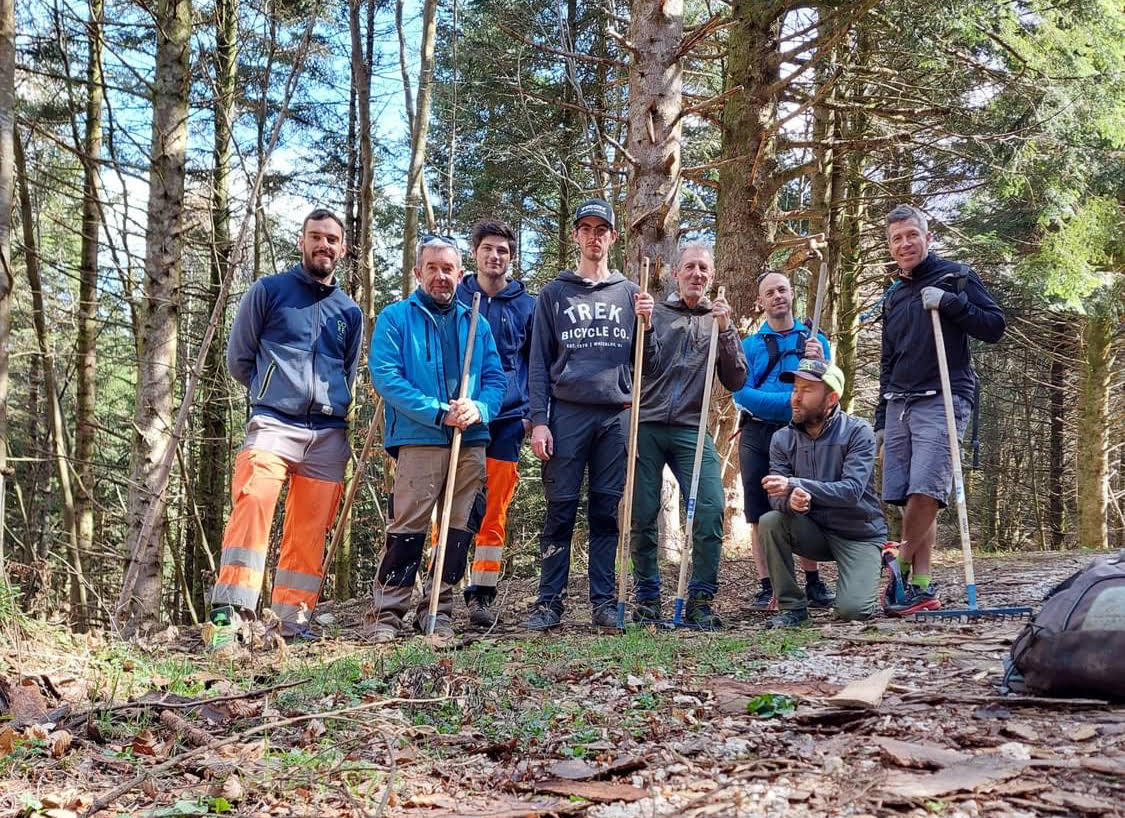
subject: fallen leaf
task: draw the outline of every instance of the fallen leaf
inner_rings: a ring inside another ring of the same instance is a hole
[[[10,707],[12,719],[18,722],[34,722],[47,712],[48,708],[38,684],[33,679],[23,679],[19,684],[12,687],[10,693]]]
[[[328,731],[325,725],[318,719],[311,719],[307,724],[302,734],[301,745],[306,746],[314,743]]]
[[[602,802],[625,801],[630,802],[639,800],[648,796],[648,791],[631,785],[609,782],[587,781],[578,781],[554,779],[535,783],[536,790],[572,797],[576,796],[588,800]]]
[[[13,750],[17,736],[10,726],[5,726],[0,732],[0,756],[8,755]]]
[[[57,759],[62,757],[70,747],[71,743],[71,734],[65,730],[59,730],[52,733],[47,737],[47,741],[52,757]]]
[[[143,755],[154,756],[157,754],[155,749],[156,737],[152,730],[144,729],[135,736],[132,745],[133,752],[138,755]]]
[[[214,784],[209,791],[209,795],[214,798],[222,798],[233,804],[241,800],[244,795],[244,789],[239,777],[236,775],[230,775],[223,782]]]
[[[552,764],[546,768],[546,772],[553,777],[575,781],[590,779],[596,776],[600,770],[584,761],[579,759],[566,759]]]
[[[968,754],[923,742],[907,742],[877,735],[873,740],[876,745],[880,747],[891,761],[901,766],[912,767],[940,768],[967,761],[970,757]]]

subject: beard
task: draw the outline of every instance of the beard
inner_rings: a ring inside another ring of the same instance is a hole
[[[323,280],[331,276],[336,266],[336,259],[331,256],[320,253],[310,255],[306,253],[301,262],[308,273],[318,279]]]
[[[796,424],[817,426],[823,424],[828,412],[826,402],[818,406],[793,409],[793,419]]]

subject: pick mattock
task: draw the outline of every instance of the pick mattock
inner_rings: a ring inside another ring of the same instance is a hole
[[[826,290],[828,275],[828,264],[822,259],[819,272],[817,291],[809,338],[816,340],[819,331],[822,312]],[[814,250],[819,255],[819,251],[815,250],[815,245]]]
[[[954,492],[957,508],[968,607],[963,609],[940,609],[914,613],[915,617],[935,617],[972,618],[993,617],[997,618],[1031,616],[1031,607],[1021,606],[1000,607],[983,609],[978,607],[975,578],[959,445],[942,327],[938,310],[932,308],[931,315],[945,412],[948,437],[953,469]]]
[[[462,439],[462,430],[456,426],[453,433],[448,470],[444,489],[438,541],[433,561],[433,569],[431,573],[431,589],[428,620],[426,624],[426,636],[432,637],[436,618],[442,580],[453,498]],[[480,295],[479,290],[474,295],[461,379],[459,399],[464,400],[469,396],[469,381],[476,329],[479,315]]]
[[[618,629],[625,630],[625,611],[627,596],[628,546],[630,539],[636,460],[636,452],[639,424],[644,344],[644,339],[647,323],[641,316],[637,316],[634,345],[633,375],[630,411],[630,423],[627,444],[626,478],[619,519],[619,535],[617,559],[618,603]],[[640,280],[640,293],[647,293],[648,289],[650,260],[647,256],[643,258]]]
[[[376,395],[373,415],[360,457],[345,497],[329,547],[325,554],[317,596],[318,601],[323,592],[328,570],[334,558],[347,526],[347,521],[356,494],[364,476],[376,435],[380,413],[382,409],[382,399]]]
[[[679,627],[694,627],[683,621],[683,616],[689,567],[693,556],[694,532],[694,523],[699,481],[707,431],[708,415],[715,373],[719,331],[718,322],[714,320],[710,335],[700,418],[695,448],[691,480],[686,505],[686,530],[684,543],[681,552],[677,590],[674,604],[673,625]],[[719,287],[718,298],[725,298],[725,287]]]

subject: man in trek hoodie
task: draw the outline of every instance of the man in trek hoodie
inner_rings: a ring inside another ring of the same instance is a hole
[[[531,426],[528,393],[528,366],[535,301],[520,281],[510,278],[508,273],[516,251],[516,237],[510,226],[500,221],[485,218],[473,227],[471,244],[478,272],[464,277],[457,289],[457,297],[464,304],[471,305],[475,293],[481,293],[480,314],[490,325],[508,384],[499,412],[489,425],[490,442],[486,451],[486,510],[475,540],[475,551],[470,570],[470,586],[464,591],[470,623],[477,628],[490,628],[496,623],[497,614],[493,608],[502,562],[502,551],[505,543],[508,510],[517,489],[519,456],[523,441]]]
[[[888,614],[902,616],[942,606],[930,578],[930,559],[936,536],[936,513],[946,505],[952,483],[952,461],[930,311],[937,310],[940,317],[949,372],[957,433],[962,436],[972,409],[977,380],[970,361],[969,337],[995,344],[1005,331],[1005,316],[974,271],[964,265],[949,261],[928,250],[932,239],[925,214],[909,205],[898,205],[886,216],[889,251],[899,268],[899,278],[888,290],[883,303],[883,326],[879,400],[875,424],[877,439],[884,445],[883,502],[904,506],[901,544],[898,556],[900,573],[908,579],[901,602],[891,582],[883,603]]]
[[[577,271],[563,270],[539,295],[534,322],[529,379],[533,453],[543,462],[542,477],[548,509],[540,539],[541,571],[538,600],[524,627],[542,632],[560,625],[569,575],[571,543],[583,477],[588,472],[589,584],[594,626],[616,630],[614,557],[618,533],[617,507],[624,490],[626,463],[627,409],[632,399],[632,346],[637,315],[651,318],[654,299],[608,266],[608,252],[618,237],[613,210],[606,201],[596,199],[585,202],[576,210],[572,235],[581,255]]]
[[[346,250],[342,222],[328,210],[316,209],[306,217],[297,242],[302,262],[283,273],[257,280],[242,299],[231,329],[227,353],[228,370],[249,392],[251,412],[245,443],[236,458],[232,489],[233,505],[223,537],[220,570],[212,595],[211,623],[205,642],[212,655],[229,658],[237,653],[241,618],[253,618],[267,565],[268,537],[278,496],[288,478],[290,485],[271,603],[286,639],[307,632],[307,615],[315,607],[321,583],[325,538],[336,512],[350,449],[347,437],[347,418],[363,335],[363,312],[337,285],[332,274]]]
[[[507,383],[487,320],[477,321],[466,399],[459,398],[463,363],[468,342],[472,311],[454,297],[463,273],[460,251],[451,237],[425,236],[418,249],[415,276],[419,286],[408,298],[388,305],[380,313],[372,337],[368,363],[373,385],[386,403],[385,449],[397,460],[384,552],[377,573],[366,634],[375,642],[388,642],[401,635],[435,506],[442,501],[449,469],[453,429],[462,429],[462,443],[455,473],[443,570],[436,592],[432,575],[426,584],[413,620],[416,631],[429,632],[429,595],[439,594],[432,632],[441,639],[451,638],[452,589],[464,576],[470,542],[484,513],[485,449],[489,442],[489,423],[497,415]]]

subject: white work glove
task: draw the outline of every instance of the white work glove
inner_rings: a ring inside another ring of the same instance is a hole
[[[929,310],[936,310],[940,308],[942,299],[946,293],[941,288],[933,286],[926,286],[921,291],[921,296],[924,309]]]

